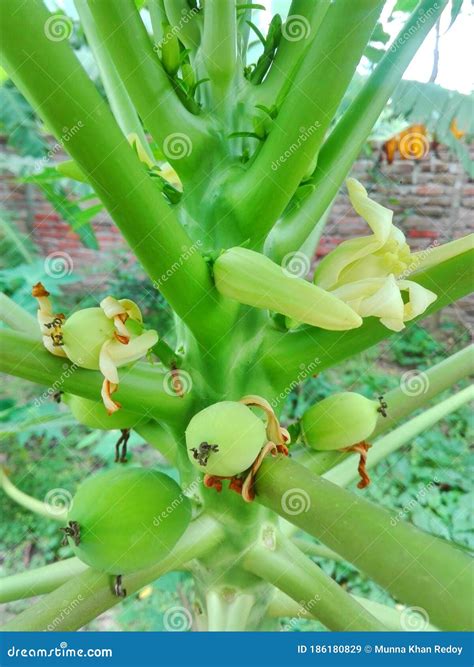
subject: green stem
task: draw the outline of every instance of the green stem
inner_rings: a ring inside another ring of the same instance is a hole
[[[349,492],[316,475],[288,458],[279,456],[273,459],[265,458],[257,474],[256,481],[257,500],[326,544],[365,573],[404,604],[422,606],[434,624],[444,630],[470,630],[472,621],[472,562],[466,553],[454,547],[448,542],[423,532],[403,521],[396,515],[363,499],[360,495]]]
[[[245,568],[278,588],[300,603],[303,608],[312,612],[328,629],[336,631],[382,631],[387,629],[361,606],[318,566],[301,553],[299,549],[280,535],[274,534],[271,544],[266,530],[266,538],[252,546],[245,554],[243,563]]]
[[[202,150],[208,150],[206,125],[203,120],[190,113],[181,103],[159,59],[133,0],[123,0],[113,3],[96,0],[87,0],[103,44],[109,53],[126,88],[144,124],[150,131],[153,137],[162,147],[167,159],[172,162],[183,177],[193,173],[198,164]],[[176,132],[185,138],[186,149],[177,156],[169,149],[170,139]]]
[[[87,569],[86,571],[71,579],[35,604],[27,609],[3,627],[3,631],[76,631],[105,611],[121,601],[112,591],[112,578],[106,574]],[[124,577],[124,586],[130,596],[145,585],[155,580],[167,572],[179,569],[190,560],[201,556],[215,548],[222,538],[223,532],[216,522],[208,517],[203,516],[193,522],[173,550],[155,565],[139,572]]]
[[[34,317],[4,293],[0,293],[0,321],[16,331],[21,331],[37,338],[38,340],[40,337],[40,331],[38,323]]]
[[[419,391],[407,393],[407,387],[402,378],[398,387],[391,390],[384,395],[384,399],[388,404],[387,417],[380,416],[375,430],[370,439],[372,439],[396,426],[399,421],[418,409],[425,406],[430,400],[440,393],[453,386],[474,371],[474,350],[473,346],[468,346],[420,374],[418,387]],[[316,452],[306,449],[296,458],[298,462],[309,467],[314,473],[321,474],[325,472],[347,458],[348,454],[340,451]]]
[[[201,37],[201,29],[199,12],[195,9],[191,9],[186,0],[164,0],[164,5],[168,20],[173,26],[179,39],[187,49],[197,49],[200,43]]]
[[[266,334],[266,339],[262,349],[263,357],[270,379],[276,388],[284,388],[301,374],[301,367],[305,366],[315,368],[320,372],[368,348],[395,334],[374,318],[367,318],[359,329],[341,332],[336,332],[308,327],[302,327],[294,333],[285,333],[271,329]],[[411,325],[470,293],[472,288],[472,263],[474,259],[474,251],[471,250],[410,277],[414,281],[436,293],[439,297],[423,314],[406,324]]]
[[[228,586],[217,588],[212,588],[206,592],[206,605],[208,624],[207,631],[242,631],[246,630],[250,614],[255,603],[255,597],[251,594],[245,592]]]
[[[259,102],[269,107],[276,102],[283,99],[285,90],[291,85],[297,67],[308,48],[311,40],[315,39],[318,30],[324,18],[331,0],[292,0],[288,13],[288,17],[294,17],[294,28],[300,31],[300,38],[296,39],[299,33],[293,37],[291,30],[291,20],[287,21],[285,30],[289,31],[288,35],[290,39],[283,35],[271,67],[264,81],[257,89],[257,94]]]
[[[289,252],[293,251],[301,245],[336,194],[346,176],[360,152],[372,129],[409,64],[447,4],[447,0],[422,0],[402,29],[399,34],[359,93],[343,115],[321,149],[316,170],[311,181],[315,189],[298,210],[291,213],[279,221],[272,232],[272,259],[279,262]]]
[[[408,443],[421,433],[428,430],[436,423],[468,402],[474,399],[474,386],[470,386],[420,414],[397,428],[385,436],[374,442],[367,459],[367,468],[371,469],[392,453]],[[351,454],[344,461],[325,473],[324,477],[330,481],[341,486],[346,486],[358,477],[357,466],[358,457]]]
[[[27,570],[18,574],[11,575],[0,579],[0,603],[4,603],[49,593],[73,578],[81,574],[88,569],[86,565],[76,557],[73,557],[41,567]]]
[[[315,543],[303,538],[293,538],[293,544],[298,547],[299,550],[309,556],[328,559],[338,562],[345,562],[345,559],[335,552],[324,545]]]
[[[220,106],[226,102],[230,86],[236,73],[237,57],[237,25],[235,0],[227,0],[223,2],[219,0],[206,0],[204,11],[204,25],[201,49],[203,62],[208,76],[210,80],[209,84],[211,93],[212,105],[217,112],[221,111]]]
[[[0,44],[5,65],[15,82],[82,169],[151,279],[158,283],[163,294],[181,318],[205,344],[214,339],[223,326],[223,319],[206,263],[182,227],[160,192],[118,127],[106,103],[100,96],[65,40],[59,42],[48,39],[43,28],[50,15],[40,2],[29,3],[13,0],[11,10],[3,15],[4,38]],[[103,9],[126,8],[122,3],[96,3]]]
[[[48,519],[57,521],[60,523],[64,523],[67,517],[67,511],[48,504],[35,498],[30,496],[19,489],[11,482],[4,469],[0,467],[0,485],[4,492],[15,502],[32,512]]]
[[[4,329],[0,331],[0,343],[2,350],[0,361],[0,371],[60,390],[95,400],[99,400],[103,377],[99,372],[83,369],[67,362],[62,358],[51,355],[40,342],[22,333]],[[181,397],[175,396],[168,390],[167,374],[154,369],[150,364],[138,363],[133,366],[120,372],[120,388],[114,396],[124,407],[134,412],[151,416],[169,423],[183,423],[194,400],[190,392]]]
[[[311,42],[288,95],[283,103],[270,133],[258,154],[247,171],[239,174],[230,194],[238,206],[241,227],[258,245],[262,243],[270,230],[287,205],[321,147],[324,137],[355,70],[375,24],[383,3],[379,0],[358,0],[357,3],[340,2],[331,4],[326,13],[317,39]]]
[[[399,609],[382,604],[356,595],[351,596],[383,624],[388,631],[396,632],[403,631],[409,631],[412,629],[409,622],[409,610]],[[286,616],[296,618],[314,618],[313,614],[306,610],[284,593],[276,589],[273,597],[268,608],[268,614],[272,617],[279,617]],[[423,631],[437,631],[437,628],[429,624],[423,627]]]
[[[139,118],[122,81],[119,76],[115,66],[101,40],[86,0],[73,0],[87,39],[98,67],[105,92],[115,118],[123,133],[127,136],[132,133],[136,134],[148,157],[153,161],[154,159]]]
[[[163,455],[163,457],[173,465],[176,466],[178,454],[178,449],[176,441],[173,438],[160,424],[154,421],[149,421],[134,428],[135,431]]]

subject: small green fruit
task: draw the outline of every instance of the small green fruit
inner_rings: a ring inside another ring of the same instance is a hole
[[[186,430],[186,444],[190,461],[199,469],[208,474],[226,477],[233,476],[242,472],[251,466],[267,439],[265,425],[248,407],[241,403],[230,401],[223,401],[212,405],[197,413],[191,420]]]
[[[191,504],[176,482],[161,472],[137,467],[114,469],[94,475],[81,484],[74,497],[68,516],[68,523],[77,524],[79,535],[77,544],[69,537],[69,541],[76,556],[93,568],[114,575],[131,573],[151,566],[169,553],[184,532],[191,519]]]
[[[304,442],[315,450],[332,450],[351,446],[367,439],[374,431],[379,414],[379,403],[354,392],[341,392],[328,397],[308,409],[304,414],[301,420],[301,432]]]
[[[67,319],[62,328],[63,340],[63,349],[71,361],[81,367],[93,370],[99,370],[99,357],[102,346],[105,341],[113,338],[115,329],[113,320],[108,318],[102,309],[98,307],[79,310]]]
[[[122,409],[111,414],[107,413],[106,409],[102,403],[71,394],[63,394],[63,401],[67,404],[75,418],[79,423],[94,429],[110,430],[117,429],[131,429],[147,419],[132,412]]]

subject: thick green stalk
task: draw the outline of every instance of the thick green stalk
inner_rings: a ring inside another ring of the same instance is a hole
[[[174,28],[179,39],[187,49],[195,49],[199,46],[201,38],[201,25],[199,13],[196,9],[191,9],[186,0],[164,0],[164,6],[168,20]]]
[[[293,544],[280,535],[274,534],[271,541],[266,530],[265,538],[250,548],[246,553],[243,561],[245,568],[280,589],[308,610],[329,629],[335,631],[382,631],[387,629],[360,605],[328,575],[307,557]]]
[[[56,391],[60,390],[95,400],[100,400],[100,394],[103,378],[99,372],[83,369],[49,353],[40,342],[22,333],[4,329],[0,331],[0,344],[2,351],[0,358],[0,371],[52,388]],[[170,389],[168,374],[153,368],[152,364],[138,363],[131,368],[124,368],[119,370],[120,383],[118,392],[113,395],[126,409],[163,420],[167,423],[180,423],[185,419],[192,405],[193,399],[191,392],[187,393],[182,397],[175,396]]]
[[[381,0],[358,0],[357,4],[350,0],[343,0],[331,4],[322,22],[318,38],[312,41],[286,98],[283,103],[270,133],[249,169],[233,183],[229,193],[236,203],[242,229],[254,239],[256,245],[260,245],[284,209],[308,170],[321,146],[326,132],[351,79],[372,31],[382,6]]]
[[[215,340],[216,334],[223,327],[223,320],[206,263],[179,223],[154,182],[147,175],[144,167],[123,135],[109,110],[66,42],[48,40],[43,27],[50,16],[40,2],[25,3],[20,0],[13,0],[9,11],[2,14],[4,32],[1,48],[4,63],[12,78],[84,172],[149,276],[160,285],[160,289],[177,313],[201,341]],[[122,3],[102,3],[102,8],[118,8]]]
[[[0,603],[4,603],[12,601],[49,593],[67,582],[71,579],[83,573],[88,567],[76,557],[66,559],[42,567],[26,570],[23,572],[0,578]]]
[[[385,394],[384,399],[388,406],[386,418],[380,415],[372,439],[394,427],[399,421],[418,409],[425,406],[434,397],[474,372],[474,350],[473,346],[468,346],[427,370],[414,375],[408,370],[408,376],[400,378],[400,385]],[[298,462],[309,467],[314,473],[322,474],[347,458],[348,454],[338,451],[317,452],[306,450],[296,457]]]
[[[0,467],[0,486],[7,495],[15,502],[32,512],[48,519],[55,520],[63,524],[67,515],[67,510],[50,505],[31,496],[23,492],[12,483],[2,467]]]
[[[89,569],[71,579],[20,614],[1,629],[5,631],[76,631],[105,611],[120,602],[122,598],[115,596],[112,589],[113,581],[111,576]],[[124,577],[123,582],[129,596],[167,572],[182,568],[188,561],[201,556],[215,548],[222,538],[223,531],[211,518],[203,516],[193,522],[172,551],[152,567]]]
[[[190,113],[183,105],[176,94],[166,72],[162,66],[133,0],[123,0],[113,3],[100,0],[87,0],[104,47],[108,52],[145,126],[163,149],[167,159],[184,175],[192,173],[197,164],[207,138],[207,134],[204,121]],[[180,147],[179,155],[172,150],[173,137],[176,133],[185,138],[184,151]]]
[[[4,293],[0,293],[0,321],[16,331],[21,331],[33,337],[40,338],[40,329],[35,317],[31,315],[23,308]]]
[[[264,81],[258,88],[256,93],[259,102],[269,107],[277,101],[282,99],[284,90],[290,86],[299,63],[309,47],[311,40],[315,39],[318,30],[324,18],[331,0],[292,0],[288,13],[288,17],[284,25],[282,38],[271,67]]]
[[[178,455],[178,449],[177,444],[173,437],[158,423],[155,421],[149,421],[134,428],[135,431],[163,455],[163,457],[173,465],[176,467]]]
[[[323,542],[360,569],[404,604],[420,606],[426,611],[432,623],[444,630],[470,630],[472,623],[472,561],[466,554],[446,541],[423,532],[402,520],[397,515],[367,501],[358,494],[351,493],[314,474],[290,459],[279,456],[265,459],[256,476],[257,500]]]
[[[382,59],[361,90],[339,121],[321,149],[316,169],[311,180],[316,189],[304,202],[300,208],[281,219],[272,231],[267,243],[271,250],[271,257],[279,262],[287,253],[295,250],[303,243],[336,194],[357,157],[377,120],[408,66],[427,35],[435,24],[447,4],[447,0],[422,0]]]
[[[412,629],[409,622],[410,610],[402,610],[379,603],[360,596],[354,595],[354,599],[382,623],[388,631],[396,632],[403,631],[409,631]],[[288,596],[279,590],[276,590],[268,608],[268,614],[273,617],[279,617],[286,616],[298,619],[305,618],[314,618],[314,615]],[[438,631],[434,626],[428,624],[423,627],[423,631]]]
[[[303,538],[293,538],[292,541],[299,550],[309,556],[312,556],[320,558],[324,558],[340,562],[344,562],[344,559],[338,554],[324,545],[313,542]]]
[[[98,33],[96,25],[91,14],[86,0],[73,0],[89,45],[92,51],[99,70],[104,89],[112,111],[117,122],[125,136],[135,133],[150,159],[153,160],[153,155],[151,151],[139,118],[122,81],[117,72],[116,68]]]
[[[212,103],[217,112],[221,111],[220,105],[228,101],[227,96],[231,84],[236,74],[237,62],[237,25],[235,0],[227,0],[223,2],[219,0],[206,0],[204,11],[204,26],[201,47],[201,54],[207,75],[210,79],[209,83]]]
[[[428,430],[436,423],[466,403],[474,399],[474,386],[470,386],[427,410],[395,429],[385,436],[374,442],[367,459],[367,468],[371,469],[392,453],[408,443],[421,433]],[[358,458],[351,454],[342,462],[324,474],[325,478],[332,482],[341,486],[346,486],[353,481],[358,478],[357,466]]]
[[[366,318],[360,328],[342,332],[333,332],[317,328],[304,327],[292,333],[285,333],[274,330],[268,330],[262,351],[264,362],[272,382],[279,390],[298,377],[303,366],[310,366],[320,372],[338,363],[343,360],[371,347],[394,334],[374,318]],[[423,272],[410,276],[410,280],[417,282],[438,295],[436,300],[422,315],[406,324],[413,324],[470,293],[472,288],[472,264],[474,260],[474,251],[471,250],[430,268]]]

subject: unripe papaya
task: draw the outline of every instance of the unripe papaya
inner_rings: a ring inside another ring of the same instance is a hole
[[[68,523],[74,530],[66,529],[66,534],[76,556],[94,569],[116,575],[128,574],[151,566],[169,553],[184,532],[191,519],[191,504],[176,482],[162,473],[154,470],[134,467],[114,469],[94,475],[82,483],[74,496],[68,516]]]
[[[302,438],[307,445],[316,450],[329,450],[345,448],[366,440],[374,431],[379,415],[380,403],[353,392],[343,392],[329,396],[311,407],[305,412],[300,422]]]
[[[103,403],[91,400],[75,395],[65,393],[62,398],[65,404],[67,404],[75,418],[79,423],[94,429],[109,430],[115,429],[120,430],[133,428],[147,419],[142,416],[123,409],[108,415]]]
[[[214,277],[217,290],[224,295],[244,304],[277,312],[292,318],[296,321],[331,330],[345,330],[359,327],[363,321],[355,311],[339,299],[328,292],[300,278],[290,275],[279,265],[260,253],[241,247],[234,247],[222,253],[214,263]]]
[[[102,309],[98,307],[81,309],[67,319],[62,328],[63,340],[63,348],[69,359],[74,363],[84,368],[95,370],[99,369],[99,357],[102,346],[105,341],[113,338],[115,329],[113,320],[107,317]]]
[[[239,402],[223,401],[214,404],[197,413],[191,420],[186,430],[186,444],[190,461],[199,469],[207,474],[229,477],[240,473],[250,467],[267,441],[265,425],[262,420],[255,415],[250,408]]]

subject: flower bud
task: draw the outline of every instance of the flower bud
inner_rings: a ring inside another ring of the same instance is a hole
[[[307,445],[316,450],[331,450],[345,448],[366,440],[373,433],[378,419],[380,406],[379,402],[368,399],[361,395],[353,392],[342,392],[330,396],[309,408],[304,414],[300,421],[302,438]]]
[[[179,42],[170,25],[165,25],[163,28],[163,39],[161,43],[162,63],[166,71],[170,76],[174,76],[178,71],[180,64],[180,51]]]
[[[217,290],[222,294],[244,304],[281,313],[300,322],[331,330],[344,330],[356,328],[362,324],[362,320],[356,312],[339,299],[322,289],[300,278],[289,275],[280,266],[261,254],[242,247],[235,247],[224,252],[217,259],[214,265],[214,277]]]

